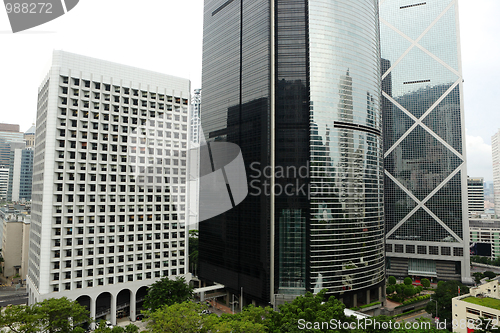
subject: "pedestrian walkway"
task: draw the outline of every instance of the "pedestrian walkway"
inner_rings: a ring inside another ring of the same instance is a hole
[[[230,308],[226,305],[215,300],[211,300],[209,301],[211,308],[212,312],[219,314],[225,313],[232,314],[232,312]]]

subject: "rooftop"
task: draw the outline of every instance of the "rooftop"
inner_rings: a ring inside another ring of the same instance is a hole
[[[500,299],[497,299],[489,297],[475,297],[472,296],[464,298],[463,297],[462,301],[491,308],[493,309],[500,310]]]

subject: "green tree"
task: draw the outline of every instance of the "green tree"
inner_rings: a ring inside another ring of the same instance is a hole
[[[127,324],[129,325],[125,326],[125,333],[138,333],[139,331],[139,327],[133,324]]]
[[[391,285],[396,285],[397,281],[395,277],[393,276],[389,276],[388,280],[388,284]]]
[[[85,307],[80,305],[77,301],[72,301],[64,297],[62,298],[55,298],[47,299],[41,302],[28,306],[22,305],[10,306],[5,309],[1,315],[0,322],[0,326],[6,326],[13,332],[21,332],[25,333],[38,332],[46,332],[50,333],[57,332],[69,332],[73,331],[73,327],[90,320],[89,316],[89,312]]]
[[[24,305],[16,305],[12,306],[8,306],[2,311],[0,311],[0,327],[6,327],[9,331],[17,333],[32,333],[39,332],[39,316],[34,312],[32,307]]]
[[[465,294],[469,292],[469,288],[465,286],[458,281],[441,281],[439,282],[434,294],[432,295],[432,299],[427,305],[425,309],[428,313],[432,314],[433,317],[436,317],[436,301],[437,303],[438,316],[440,319],[440,321],[444,321],[451,322],[452,316],[452,298],[458,296],[458,288],[460,287],[461,294]]]
[[[144,300],[144,307],[152,312],[165,305],[172,305],[175,303],[181,303],[193,298],[193,288],[188,285],[183,277],[176,278],[176,280],[172,280],[167,277],[164,277],[153,284],[148,288],[148,292]]]
[[[386,289],[386,294],[388,295],[392,294],[395,290],[395,287],[393,285],[389,285]]]
[[[429,288],[430,286],[430,281],[428,279],[424,278],[422,280],[421,278],[421,283],[424,288]]]
[[[413,285],[405,285],[403,288],[403,295],[406,297],[410,297],[414,295],[415,295],[416,291]]]
[[[481,272],[475,272],[471,275],[473,275],[475,280],[476,284],[479,284],[481,280],[482,279],[484,278],[484,274]]]
[[[411,285],[413,281],[412,280],[410,277],[406,277],[404,280],[404,284],[407,285]]]
[[[165,305],[153,311],[145,311],[148,331],[152,333],[175,332],[191,333],[206,332],[206,330],[203,330],[204,315],[200,315],[202,310],[207,308],[206,306],[201,304],[190,302],[171,304],[170,306]]]
[[[494,272],[490,271],[486,271],[482,274],[486,277],[490,279],[492,279],[497,276],[496,275]]]
[[[342,322],[347,322],[354,321],[354,318],[347,317],[344,313],[344,304],[333,297],[326,297],[326,288],[315,295],[309,292],[304,296],[300,296],[296,298],[290,303],[286,303],[279,306],[280,312],[276,312],[271,315],[270,322],[268,327],[269,331],[282,333],[287,332],[303,332],[304,330],[299,328],[301,322],[328,322],[332,319]],[[307,332],[327,332],[327,328],[311,329]],[[352,330],[336,329],[334,331],[343,332],[349,332]]]

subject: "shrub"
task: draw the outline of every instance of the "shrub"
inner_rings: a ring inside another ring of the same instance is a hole
[[[395,290],[397,294],[401,294],[403,289],[402,290],[402,285],[398,284],[399,285],[395,285]]]
[[[402,305],[397,306],[396,308],[399,308],[403,306],[419,302],[426,299],[430,298],[431,295],[424,295],[420,296],[414,297],[403,302]]]
[[[396,278],[393,276],[389,276],[388,281],[389,285],[395,285],[397,282]]]
[[[392,294],[395,290],[395,287],[392,285],[391,285],[387,287],[386,290],[386,294],[388,295]]]
[[[485,271],[483,274],[484,276],[489,278],[492,279],[497,275],[494,272],[490,271]]]
[[[411,284],[409,285],[405,285],[403,292],[403,293],[406,297],[410,297],[414,295],[415,293],[415,289]]]
[[[421,283],[423,287],[428,288],[430,287],[430,281],[428,279],[424,278],[425,279],[421,279]]]
[[[407,285],[411,285],[413,281],[412,280],[410,277],[406,277],[404,280],[404,284]]]

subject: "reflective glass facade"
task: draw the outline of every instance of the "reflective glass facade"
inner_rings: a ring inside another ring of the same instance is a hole
[[[241,287],[246,297],[265,303],[273,300],[273,294],[297,296],[315,288],[328,288],[329,292],[341,297],[372,288],[376,290],[384,278],[383,169],[380,98],[380,57],[378,27],[378,0],[351,1],[259,0],[240,1],[205,0],[204,20],[202,127],[207,141],[229,141],[239,145],[244,158],[249,186],[249,194],[243,202],[230,211],[200,223],[200,277],[221,283],[238,294]],[[362,293],[374,298],[379,297],[378,292]],[[270,190],[271,182],[275,183],[273,194]]]
[[[458,9],[456,0],[433,0],[411,4],[402,0],[386,0],[380,2],[380,15],[381,51],[384,133],[385,200],[387,256],[402,258],[421,258],[462,262],[461,268],[441,273],[437,265],[437,278],[457,278],[468,275],[468,251],[463,251],[468,243],[468,225],[467,214],[465,154],[463,148],[464,131],[461,95],[462,87],[458,31]]]

